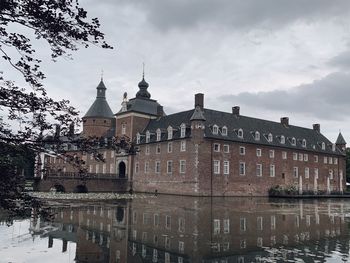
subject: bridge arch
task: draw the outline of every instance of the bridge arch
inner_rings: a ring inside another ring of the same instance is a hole
[[[81,184],[79,185],[78,185],[75,187],[73,192],[76,193],[87,193],[88,191],[87,187],[85,186],[87,185],[83,185]]]
[[[65,189],[66,188],[62,185],[60,184],[57,184],[53,185],[50,189],[50,191],[57,192],[62,192],[62,193],[66,192]]]

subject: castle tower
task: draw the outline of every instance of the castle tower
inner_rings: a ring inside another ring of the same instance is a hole
[[[97,95],[95,100],[83,118],[83,134],[86,136],[96,136],[98,137],[107,136],[107,133],[114,127],[115,123],[115,119],[113,113],[110,108],[106,99],[106,88],[103,82],[102,77],[100,82],[96,89],[97,89]]]
[[[195,109],[190,119],[191,123],[192,136],[194,140],[199,142],[203,140],[204,136],[204,127],[205,129],[204,121],[205,123],[206,119],[204,116],[203,107],[204,109],[204,94],[200,93],[196,94],[195,95]]]
[[[344,138],[341,133],[340,131],[338,137],[336,141],[336,146],[344,152],[345,152],[346,148],[346,142]]]

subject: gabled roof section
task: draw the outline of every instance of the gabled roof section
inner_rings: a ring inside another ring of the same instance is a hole
[[[341,133],[340,131],[337,139],[336,142],[337,145],[342,145],[346,144],[346,142],[344,138]]]
[[[110,118],[114,118],[113,113],[106,99],[105,93],[106,89],[102,79],[101,80],[99,84],[96,89],[97,89],[97,95],[95,100],[87,112],[84,116],[84,118],[89,117],[95,117]]]

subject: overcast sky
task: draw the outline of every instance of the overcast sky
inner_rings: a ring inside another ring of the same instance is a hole
[[[43,69],[47,77],[45,83],[50,95],[57,99],[66,98],[84,114],[93,102],[103,68],[109,104],[114,112],[119,111],[123,92],[127,92],[129,98],[133,98],[138,89],[137,85],[142,76],[142,65],[144,61],[146,81],[150,84],[149,91],[154,99],[163,105],[167,114],[192,108],[194,93],[201,92],[205,94],[205,107],[230,112],[232,106],[239,105],[243,115],[278,121],[283,116],[289,116],[291,124],[311,128],[313,123],[320,123],[322,132],[334,142],[340,129],[346,140],[350,142],[350,4],[350,0],[216,0],[151,0],[147,1],[125,0],[82,0],[81,4],[89,13],[91,17],[99,17],[106,39],[116,49],[108,50],[96,48],[82,49],[73,54],[73,60],[61,59],[54,64],[48,59],[43,61]]]

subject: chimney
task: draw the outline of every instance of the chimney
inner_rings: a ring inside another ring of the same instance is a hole
[[[204,94],[202,93],[199,93],[195,94],[195,105],[194,105],[196,109],[196,106],[199,106],[203,111],[204,105]]]
[[[69,124],[69,136],[73,136],[74,134],[74,122],[71,122],[70,126]]]
[[[313,124],[313,130],[319,133],[320,133],[320,124]]]
[[[240,114],[240,107],[239,106],[236,106],[232,107],[232,114],[236,116],[239,116]]]
[[[56,139],[60,137],[61,129],[60,125],[58,124],[56,124],[55,131],[55,135],[54,136]]]
[[[281,124],[285,126],[289,126],[289,118],[287,117],[282,117],[280,120]]]

